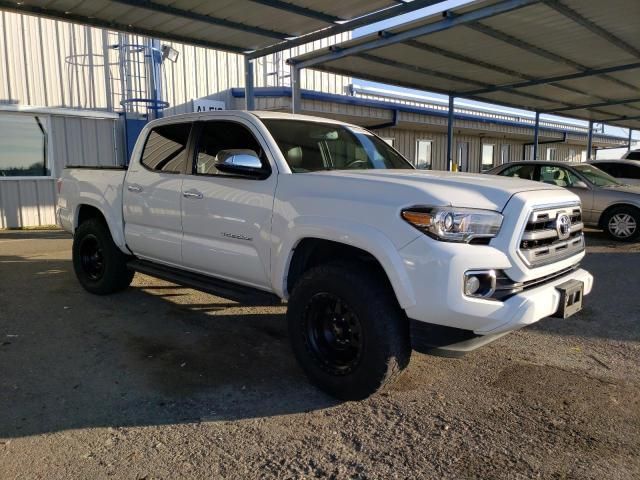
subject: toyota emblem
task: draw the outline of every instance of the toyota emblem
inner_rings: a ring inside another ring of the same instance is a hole
[[[559,238],[563,240],[568,238],[570,236],[571,228],[571,220],[569,216],[565,213],[560,213],[556,219],[556,229]]]

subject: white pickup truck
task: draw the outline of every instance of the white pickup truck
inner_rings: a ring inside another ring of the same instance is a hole
[[[578,266],[585,250],[579,198],[562,188],[536,182],[493,176],[417,170],[383,140],[363,128],[326,119],[269,112],[228,111],[170,117],[148,123],[137,140],[128,169],[66,168],[60,181],[57,213],[60,224],[74,235],[73,265],[82,287],[98,295],[125,289],[137,271],[243,302],[288,302],[287,322],[294,354],[311,381],[334,396],[345,399],[362,399],[391,383],[408,363],[412,350],[457,356],[550,315],[565,317],[579,310],[594,281],[590,274]]]

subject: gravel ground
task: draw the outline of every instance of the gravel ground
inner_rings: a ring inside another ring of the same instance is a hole
[[[0,232],[0,478],[172,479],[179,478],[591,478],[595,479],[640,478],[640,245],[611,244],[599,233],[588,234],[589,252],[583,264],[596,276],[596,286],[582,313],[566,320],[546,319],[460,359],[444,359],[414,353],[409,368],[390,392],[358,403],[339,403],[308,385],[290,354],[282,307],[242,307],[224,300],[138,274],[129,290],[106,298],[84,292],[75,280],[70,261],[70,237],[62,232]]]

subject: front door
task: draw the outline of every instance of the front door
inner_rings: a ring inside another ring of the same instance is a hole
[[[269,288],[270,254],[270,228],[277,177],[275,168],[267,157],[259,141],[259,134],[251,125],[229,120],[217,120],[200,123],[190,175],[186,176],[182,185],[182,223],[183,233],[182,254],[184,267],[194,271],[260,288]],[[228,175],[217,170],[215,164],[218,152],[230,149],[246,149],[255,151],[264,163],[272,172],[268,178],[262,180]]]
[[[181,250],[182,232],[181,215],[182,185],[188,157],[187,149],[191,128],[191,122],[186,122],[155,127],[148,135],[140,159],[133,162],[126,175],[123,196],[123,216],[125,224],[125,234],[127,245],[138,257],[162,263],[179,266],[181,262]]]

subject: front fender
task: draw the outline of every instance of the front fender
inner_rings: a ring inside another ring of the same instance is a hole
[[[296,218],[289,223],[287,231],[276,249],[272,258],[272,284],[276,293],[283,298],[287,298],[287,276],[293,253],[296,247],[303,239],[310,238],[333,241],[361,249],[374,256],[382,266],[393,288],[400,306],[404,309],[416,305],[415,294],[398,251],[392,241],[382,232],[370,226],[328,217],[310,216]]]

